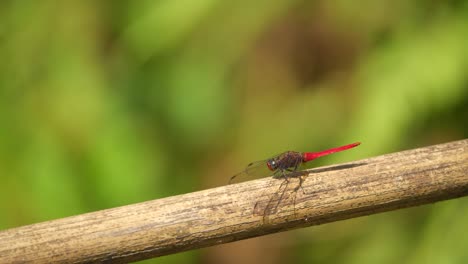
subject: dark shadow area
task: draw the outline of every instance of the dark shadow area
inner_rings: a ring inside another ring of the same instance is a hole
[[[346,164],[342,165],[338,165],[330,167],[324,168],[310,169],[303,172],[309,173],[318,173],[330,171],[340,170],[353,168],[362,166],[368,164],[364,162],[362,163]]]
[[[289,200],[292,195],[292,199],[289,202],[293,204],[293,208],[295,208],[297,191],[301,188],[303,195],[311,195],[311,193],[307,193],[302,187],[302,185],[306,178],[305,176],[309,175],[312,173],[319,173],[323,172],[347,169],[353,168],[365,165],[368,163],[355,163],[349,164],[338,165],[330,167],[298,171],[289,171],[285,174],[278,173],[272,177],[283,181],[277,191],[271,194],[266,203],[263,201],[256,203],[254,209],[254,215],[263,215],[263,223],[268,223],[269,219],[268,216],[276,213],[279,209],[281,207],[287,204],[288,202],[283,202],[286,192],[291,192],[291,194],[286,195],[286,200]],[[289,187],[291,177],[292,178],[298,178],[299,180],[297,186]]]
[[[367,163],[356,163],[352,164],[347,164],[332,166],[333,167],[321,168],[304,170],[292,172],[287,173],[286,177],[289,178],[293,178],[300,177],[314,173],[318,173],[331,171],[348,169],[358,167],[365,165],[367,165]],[[285,178],[282,174],[278,174],[273,176],[273,178],[279,179],[283,179]]]

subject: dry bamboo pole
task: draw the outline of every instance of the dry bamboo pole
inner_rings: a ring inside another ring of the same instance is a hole
[[[436,202],[468,195],[468,139],[380,156],[344,164],[308,170],[301,188],[298,188],[299,178],[292,179],[287,183],[283,180],[268,178],[226,186],[115,208],[45,222],[11,229],[0,232],[0,263],[26,262],[43,263],[73,263],[98,262],[121,263],[145,259],[282,231],[408,207]],[[285,192],[281,198],[266,194],[276,192],[279,188]]]

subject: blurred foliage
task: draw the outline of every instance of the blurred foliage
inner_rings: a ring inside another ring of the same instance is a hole
[[[1,229],[193,191],[226,183],[230,176],[248,163],[288,149],[302,151],[322,149],[356,141],[364,142],[358,149],[318,161],[317,165],[363,158],[395,151],[468,138],[468,5],[466,1],[255,1],[164,1],[1,1],[0,11],[0,225]],[[243,255],[243,263],[257,263],[259,258],[273,262],[334,263],[454,263],[468,263],[468,200],[464,198],[437,204],[366,217],[145,261],[149,263],[210,262],[236,262]]]

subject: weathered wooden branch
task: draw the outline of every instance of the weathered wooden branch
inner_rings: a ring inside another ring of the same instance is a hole
[[[468,195],[468,139],[459,141],[390,154],[354,162],[309,170],[306,175],[302,175],[304,182],[299,186],[299,176],[287,182],[281,179],[268,178],[120,207],[11,229],[0,232],[0,263],[26,262],[43,263],[68,263],[101,262],[119,263],[139,260],[238,240],[291,229],[319,224],[439,201]],[[279,190],[281,195],[271,195]]]

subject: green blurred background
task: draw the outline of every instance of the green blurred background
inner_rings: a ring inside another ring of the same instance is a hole
[[[247,163],[287,150],[313,151],[358,141],[364,142],[358,149],[317,160],[316,166],[359,159],[396,151],[468,138],[468,1],[262,1],[162,0],[157,1],[1,1],[0,10],[0,230],[52,219],[224,185],[231,175],[243,169]],[[445,202],[308,228],[150,260],[143,263],[349,263],[468,263],[468,198]]]

